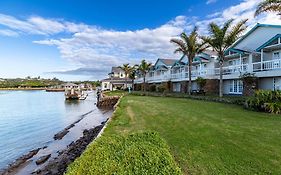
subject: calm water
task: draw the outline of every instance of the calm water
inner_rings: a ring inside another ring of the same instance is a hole
[[[47,145],[51,142],[54,135],[70,124],[79,119],[81,115],[93,110],[95,101],[94,95],[86,100],[77,102],[66,102],[64,99],[64,92],[54,92],[56,93],[41,91],[0,91],[0,169],[6,167],[8,163],[10,163],[20,156],[28,152],[33,149]]]

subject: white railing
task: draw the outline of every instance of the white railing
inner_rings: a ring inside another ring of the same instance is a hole
[[[225,75],[230,74],[234,74],[248,72],[249,68],[249,65],[247,64],[241,64],[243,65],[238,65],[223,67],[223,74]],[[219,70],[220,72],[219,68],[216,68],[215,73],[217,75],[219,75]]]
[[[166,74],[151,76],[153,77],[147,76],[146,78],[146,82],[150,83],[153,82],[157,82],[173,80],[181,80],[188,79],[188,70],[185,70],[185,71],[177,73],[170,73],[172,74],[166,73]],[[219,68],[215,68],[213,69],[206,69],[196,70],[192,70],[191,73],[192,78],[200,77],[204,77],[205,78],[209,76],[214,76],[219,75]],[[223,74],[232,74],[236,73],[247,72],[248,70],[248,66],[247,64],[243,64],[245,65],[233,66],[223,67]],[[140,78],[135,80],[136,83],[140,83],[143,82],[143,78]]]
[[[281,69],[281,59],[275,59],[273,60],[272,60],[260,62],[253,63],[253,70],[254,72],[259,71],[264,71],[277,69]]]

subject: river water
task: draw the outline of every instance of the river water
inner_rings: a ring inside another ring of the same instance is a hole
[[[65,101],[63,92],[28,91],[0,91],[0,169],[6,168],[8,164],[13,162],[17,158],[24,154],[28,153],[29,151],[43,146],[56,147],[62,143],[55,143],[53,136],[74,122],[81,118],[82,115],[88,113],[85,120],[82,120],[78,129],[72,129],[73,131],[66,135],[66,139],[63,140],[64,144],[63,147],[70,143],[81,136],[84,129],[90,128],[99,125],[101,122],[106,120],[111,114],[105,115],[105,111],[100,110],[95,107],[96,100],[95,93],[91,92],[86,100],[80,101]]]

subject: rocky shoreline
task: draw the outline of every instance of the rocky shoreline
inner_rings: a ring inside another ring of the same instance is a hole
[[[86,148],[88,144],[90,144],[98,135],[108,120],[107,118],[107,120],[101,123],[102,124],[91,129],[85,129],[83,132],[83,136],[69,144],[66,149],[59,152],[58,151],[58,156],[53,159],[49,160],[46,165],[39,169],[34,170],[32,174],[49,175],[61,175],[65,172],[68,165],[72,162],[78,157],[79,157]],[[25,166],[26,163],[32,158],[42,149],[48,148],[46,147],[41,147],[43,148],[38,148],[33,150],[17,159],[14,163],[10,164],[8,168],[0,172],[1,175],[5,175],[16,174],[18,170]],[[51,156],[51,154],[40,157],[36,162],[36,164],[39,165],[45,163]]]
[[[106,122],[106,121],[100,125],[88,130],[84,130],[83,132],[83,136],[79,139],[77,141],[73,142],[67,146],[67,149],[62,151],[63,152],[59,152],[59,156],[52,160],[48,162],[48,164],[43,168],[35,171],[33,174],[52,175],[61,175],[65,172],[68,165],[73,162],[76,158],[80,156],[86,148],[98,135],[104,126]]]
[[[108,116],[106,120],[100,123],[102,124],[97,124],[92,128],[83,130],[83,135],[79,138],[77,138],[69,144],[63,149],[51,153],[45,150],[51,149],[46,146],[39,148],[33,150],[24,155],[17,159],[5,169],[0,171],[0,175],[30,174],[43,175],[63,175],[65,172],[69,164],[73,162],[76,158],[80,156],[87,147],[94,139],[98,137],[103,130],[110,117]],[[77,120],[73,123],[68,126],[64,129],[53,136],[53,139],[57,141],[63,139],[70,131],[72,129],[79,123],[89,114],[96,110],[92,110],[84,114]],[[102,113],[104,116],[108,111],[112,111],[112,107],[115,110],[114,105],[118,104],[120,97],[108,97],[103,99],[102,105],[96,105],[100,108],[111,108]],[[28,166],[30,168],[29,164],[32,164],[31,169],[28,169],[29,174],[22,170]]]

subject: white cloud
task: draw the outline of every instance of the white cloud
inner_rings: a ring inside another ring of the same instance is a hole
[[[53,34],[63,32],[66,28],[64,24],[58,21],[53,20],[49,19],[45,19],[41,17],[30,17],[27,21],[28,23],[34,27],[34,29],[35,29],[45,34]]]
[[[62,56],[70,60],[86,66],[90,66],[95,68],[101,66],[105,66],[109,67],[113,65],[119,65],[123,63],[138,63],[139,59],[144,58],[154,62],[156,57],[174,57],[173,52],[174,46],[169,42],[172,37],[180,34],[183,30],[188,28],[186,17],[182,16],[178,16],[177,18],[155,29],[150,29],[146,28],[141,30],[131,31],[121,31],[107,30],[88,26],[87,29],[76,33],[70,38],[35,41],[34,43],[50,45],[54,45],[58,47]]]
[[[203,20],[196,17],[179,16],[163,25],[152,29],[146,28],[138,30],[119,31],[106,29],[85,24],[79,24],[59,19],[47,19],[37,16],[33,16],[24,20],[11,16],[0,14],[0,24],[7,27],[6,31],[0,31],[0,35],[5,35],[16,36],[19,34],[34,34],[48,36],[48,39],[37,40],[33,43],[53,46],[57,47],[62,57],[76,64],[78,69],[80,67],[86,68],[81,72],[92,69],[99,72],[101,67],[109,71],[111,66],[119,65],[125,63],[130,63],[134,64],[139,62],[143,58],[153,62],[160,57],[177,59],[179,55],[173,55],[174,46],[169,42],[172,37],[176,37],[183,31],[190,31],[194,24],[198,26],[201,34],[208,34],[208,23],[215,22],[222,25],[227,19],[234,18],[236,22],[242,19],[249,18],[248,24],[250,28],[258,22],[262,23],[277,24],[281,24],[280,18],[275,14],[270,13],[264,14],[254,19],[254,13],[256,6],[261,0],[244,0],[238,4],[212,14],[208,14]],[[69,34],[68,37],[59,35],[59,33]],[[80,72],[76,70],[75,72]]]
[[[216,0],[207,0],[206,4],[209,5],[207,4],[215,3],[218,1]]]
[[[4,30],[0,29],[0,35],[3,36],[16,37],[20,35],[16,32],[8,29],[2,29]]]

